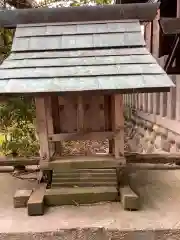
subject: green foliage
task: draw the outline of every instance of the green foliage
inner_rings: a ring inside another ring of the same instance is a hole
[[[15,153],[19,156],[27,156],[36,155],[39,149],[34,123],[35,115],[34,102],[32,98],[26,97],[14,97],[16,98],[11,98],[4,102],[0,104],[0,124],[1,140],[1,152],[6,155],[10,154]]]
[[[42,0],[38,2],[38,7],[42,7],[46,6],[53,7],[72,6],[76,6],[89,5],[99,5],[108,4],[112,4],[112,0],[69,0],[65,1],[53,0]]]
[[[6,58],[9,54],[11,49],[13,36],[14,34],[14,30],[10,29],[0,29],[0,47],[1,61]]]

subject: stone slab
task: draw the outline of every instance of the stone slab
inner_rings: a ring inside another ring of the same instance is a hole
[[[30,216],[34,216],[43,215],[44,213],[44,197],[45,191],[47,184],[42,183],[38,185],[38,186],[31,195],[29,199],[27,204],[28,214]]]
[[[53,182],[51,185],[52,188],[70,187],[88,187],[103,186],[109,187],[112,186],[116,187],[117,186],[117,182],[116,181],[112,181],[108,182],[104,181],[105,182],[100,181],[94,182],[96,181],[93,181],[89,182]]]
[[[120,189],[121,202],[123,206],[124,209],[127,210],[139,210],[140,206],[140,199],[138,195],[131,189],[129,185],[122,187]]]
[[[14,196],[13,200],[14,204],[14,208],[22,208],[27,206],[27,203],[32,193],[32,190],[24,189],[21,189],[17,190]]]
[[[49,168],[53,170],[55,172],[64,172],[71,171],[75,169],[96,169],[100,168],[101,169],[106,168],[104,169],[114,168],[118,167],[122,162],[124,158],[123,157],[120,159],[116,159],[112,156],[97,156],[99,157],[93,156],[76,156],[72,157],[66,157],[60,158],[49,163]]]
[[[45,196],[45,203],[49,206],[72,205],[87,204],[88,204],[100,202],[111,201],[116,201],[117,199],[118,193],[116,187],[108,187],[102,186],[104,187],[80,187],[68,188],[46,189]]]

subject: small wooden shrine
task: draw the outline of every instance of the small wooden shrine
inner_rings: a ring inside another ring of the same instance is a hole
[[[148,51],[142,34],[139,20],[151,21],[156,16],[157,4],[140,4],[133,10],[126,5],[113,7],[109,5],[109,14],[104,15],[104,20],[101,13],[106,9],[107,13],[108,6],[102,7],[87,7],[84,19],[79,20],[77,15],[78,22],[74,19],[68,22],[67,12],[71,16],[72,8],[66,10],[66,21],[57,21],[51,16],[47,14],[48,18],[53,22],[34,22],[37,16],[33,15],[32,23],[23,21],[24,15],[18,12],[17,19],[21,19],[22,23],[30,23],[17,25],[11,54],[3,63],[0,68],[0,93],[5,94],[30,94],[35,97],[38,135],[40,143],[40,166],[42,173],[47,176],[49,188],[44,188],[44,184],[39,185],[40,192],[32,194],[28,203],[29,215],[43,214],[43,200],[48,206],[70,204],[92,203],[102,201],[122,201],[124,209],[138,209],[139,200],[136,194],[131,191],[129,187],[124,187],[123,177],[126,167],[126,160],[124,156],[124,130],[123,107],[123,94],[134,92],[152,92],[167,91],[173,86],[172,82]],[[72,140],[105,140],[109,140],[109,153],[101,155],[74,156],[62,156],[61,142]],[[92,11],[95,12],[96,21],[92,21]],[[113,15],[118,8],[122,10]],[[76,7],[76,12],[83,8]],[[147,11],[140,11],[144,7]],[[136,16],[137,20],[131,20]]]

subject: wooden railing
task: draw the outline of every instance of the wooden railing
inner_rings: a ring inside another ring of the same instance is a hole
[[[170,92],[166,93],[143,93],[125,94],[124,97],[124,102],[125,106],[135,110],[139,116],[148,121],[156,123],[156,124],[168,129],[173,132],[180,134],[180,75],[173,75],[169,77],[171,77],[173,81],[176,85],[176,87],[170,89]]]

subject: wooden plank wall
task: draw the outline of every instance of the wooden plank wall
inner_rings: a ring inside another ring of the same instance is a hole
[[[165,117],[171,120],[175,120],[179,121],[180,119],[180,75],[172,75],[171,77],[176,86],[175,88],[171,88],[170,92],[166,93],[155,93],[135,94],[134,105],[135,109],[140,110],[144,112],[149,113],[154,115],[158,115],[162,117]],[[158,10],[158,13],[155,19],[151,22],[145,25],[145,30],[144,32],[146,44],[147,47],[152,54],[157,60],[159,64],[163,67],[165,63],[167,56],[164,56],[160,58],[159,57],[160,36],[160,30],[158,20],[160,17],[160,10]],[[180,17],[180,1],[178,0],[177,1],[177,17]],[[125,104],[129,103],[129,98],[132,99],[129,96],[127,101],[125,96]]]
[[[71,133],[83,130],[86,131],[105,131],[105,122],[104,101],[104,97],[102,96],[87,96],[83,100],[81,96],[75,97],[77,96],[67,97],[65,98],[60,96],[58,98],[60,113],[60,122],[59,120],[60,128],[60,132],[63,133]]]

